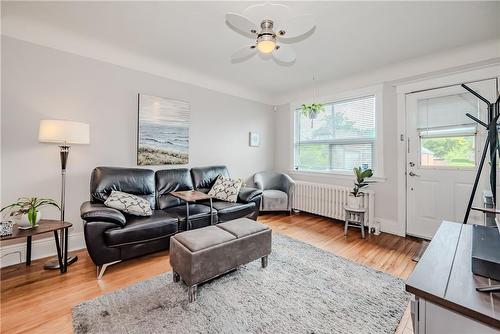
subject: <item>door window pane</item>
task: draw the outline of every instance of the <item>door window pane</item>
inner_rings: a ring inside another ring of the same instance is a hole
[[[469,136],[431,137],[425,137],[421,138],[421,166],[428,167],[475,167],[475,136],[471,135]]]
[[[478,99],[468,92],[464,92],[464,93],[418,100],[417,105],[417,129],[429,129],[441,127],[458,126],[468,124],[475,124],[475,122],[465,115],[469,113],[475,117],[479,117],[480,107]]]

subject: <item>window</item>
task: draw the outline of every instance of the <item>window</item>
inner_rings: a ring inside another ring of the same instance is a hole
[[[324,104],[324,109],[312,121],[308,116],[303,114],[300,108],[295,110],[294,155],[294,166],[295,170],[332,172],[341,171],[352,172],[353,167],[374,168],[375,162],[375,142],[376,138],[375,95]]]
[[[464,93],[419,100],[417,104],[417,126],[420,138],[420,163],[421,167],[436,168],[442,167],[469,168],[475,167],[476,163],[476,158],[475,141],[477,132],[475,123],[464,114],[469,113],[475,117],[479,117],[480,110],[479,101],[471,94],[466,92]]]

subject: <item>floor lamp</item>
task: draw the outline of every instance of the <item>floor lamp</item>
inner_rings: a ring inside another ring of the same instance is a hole
[[[70,145],[75,144],[89,144],[89,124],[78,122],[59,120],[41,120],[39,128],[39,142],[44,143],[50,143],[59,144],[61,164],[61,198],[60,202],[61,210],[60,220],[64,222],[65,216],[65,191],[66,171],[67,161],[69,153]],[[45,269],[59,269],[59,262],[57,258],[55,258],[48,261],[44,266]],[[68,256],[68,265],[69,265],[77,261],[77,256]],[[60,244],[63,245],[63,232],[60,233]]]

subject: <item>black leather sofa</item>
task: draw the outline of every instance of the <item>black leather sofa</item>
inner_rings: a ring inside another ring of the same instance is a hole
[[[186,229],[186,203],[171,195],[170,192],[194,189],[208,193],[219,174],[230,177],[226,166],[212,166],[191,169],[183,168],[153,171],[148,169],[107,167],[97,167],[92,172],[90,186],[90,201],[83,203],[81,207],[81,217],[84,221],[84,233],[87,249],[93,261],[98,267],[98,278],[101,278],[108,266],[117,262],[168,248],[170,236]],[[257,189],[244,187],[240,190],[237,203],[232,203],[213,200],[212,220],[210,216],[210,207],[208,202],[194,203],[189,204],[189,219],[193,229],[207,226],[211,223],[223,222],[242,217],[246,217],[256,220],[259,211],[262,192]],[[153,210],[153,216],[141,217],[129,215],[108,207],[103,204],[113,189],[133,194],[148,200]]]

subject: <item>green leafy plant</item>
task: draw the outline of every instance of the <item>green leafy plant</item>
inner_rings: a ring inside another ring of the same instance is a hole
[[[36,224],[38,213],[38,209],[44,206],[52,206],[56,207],[60,210],[61,209],[57,202],[51,199],[44,198],[30,197],[22,197],[24,198],[19,198],[16,202],[6,206],[0,210],[0,212],[9,209],[11,209],[10,216],[19,216],[25,214],[27,215],[28,220],[32,226],[35,226]]]
[[[303,115],[311,120],[311,129],[313,126],[313,122],[315,118],[316,120],[317,115],[324,110],[324,108],[323,104],[319,103],[314,103],[310,104],[302,104],[301,108],[301,112]]]
[[[359,197],[363,195],[364,193],[360,190],[365,187],[368,186],[368,182],[365,180],[373,176],[373,171],[370,169],[366,169],[364,170],[360,167],[355,167],[353,170],[356,178],[355,185],[352,192],[350,193],[355,197]]]
[[[311,119],[312,119],[316,118],[317,114],[318,114],[323,111],[324,106],[320,103],[313,103],[311,104],[302,104],[301,109],[302,114],[307,117]]]

